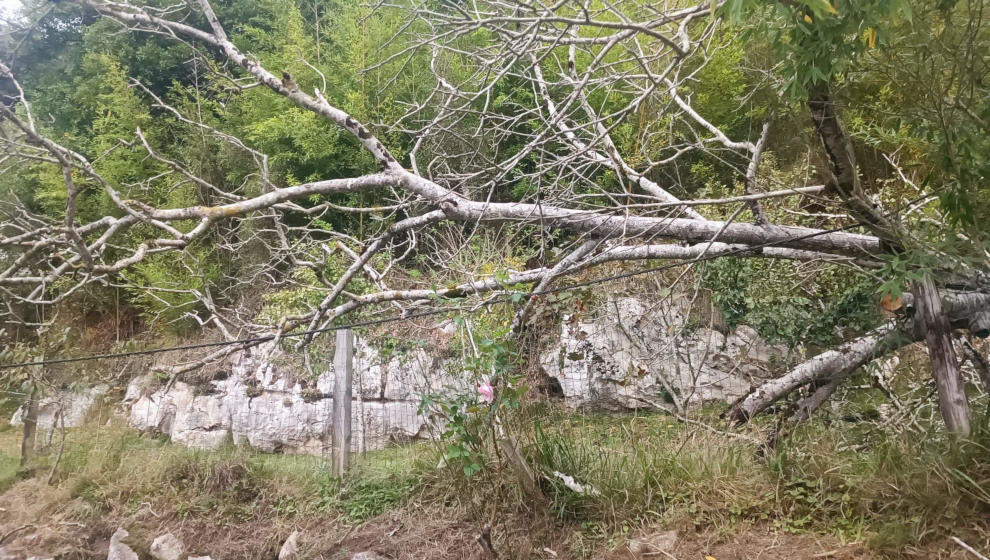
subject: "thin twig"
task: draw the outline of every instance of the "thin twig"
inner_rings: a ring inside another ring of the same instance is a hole
[[[957,537],[954,536],[950,538],[960,546],[974,555],[981,560],[990,560],[990,558],[981,554]]]
[[[25,524],[10,531],[0,537],[0,545],[10,537],[16,533],[31,527],[35,527],[35,524]]]

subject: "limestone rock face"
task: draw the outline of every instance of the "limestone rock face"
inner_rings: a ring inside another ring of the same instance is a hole
[[[653,409],[692,405],[707,401],[732,401],[800,356],[800,350],[768,344],[751,328],[741,325],[727,335],[690,316],[688,302],[676,300],[657,303],[634,297],[612,297],[590,314],[565,318],[556,337],[539,356],[541,368],[551,385],[558,384],[566,406],[598,410]],[[175,442],[201,448],[215,448],[227,439],[270,452],[329,454],[332,425],[332,391],[335,377],[332,368],[314,380],[302,381],[293,372],[258,353],[244,353],[231,364],[229,375],[199,387],[177,381],[167,392],[148,378],[132,380],[125,399],[131,424],[140,429],[169,435]],[[444,343],[413,346],[412,350],[383,352],[361,340],[356,340],[352,410],[352,451],[372,450],[437,435],[438,427],[418,411],[424,394],[454,395],[475,392],[474,381],[460,370],[460,356],[444,352]],[[428,335],[439,340],[453,335],[442,328]]]
[[[247,354],[234,363],[227,378],[210,382],[209,387],[197,387],[178,381],[166,392],[163,388],[148,390],[151,378],[137,378],[129,384],[125,398],[131,424],[142,430],[169,435],[173,441],[197,448],[215,448],[228,439],[237,444],[245,443],[263,451],[320,454],[329,453],[332,422],[333,369],[318,377],[313,388],[306,389],[289,375],[279,372],[277,366]],[[380,449],[394,442],[404,442],[431,437],[431,424],[417,412],[429,372],[432,383],[444,374],[419,364],[432,364],[421,350],[407,356],[383,358],[371,347],[360,343],[355,365],[352,407],[352,451]]]
[[[64,390],[48,397],[44,397],[39,404],[38,421],[38,429],[49,430],[60,427],[64,421],[65,427],[76,427],[81,425],[90,411],[97,405],[99,401],[109,390],[109,385],[101,384],[79,391]],[[12,425],[23,425],[23,406],[15,412],[11,420]]]
[[[770,376],[776,366],[787,361],[791,354],[787,348],[769,345],[751,328],[742,325],[727,335],[717,330],[692,324],[684,304],[652,308],[636,298],[625,297],[612,300],[591,319],[573,317],[561,325],[559,341],[541,355],[541,366],[544,373],[558,382],[567,405],[592,409],[615,410],[672,406],[675,400],[684,405],[714,400],[731,401],[746,393],[753,385]]]

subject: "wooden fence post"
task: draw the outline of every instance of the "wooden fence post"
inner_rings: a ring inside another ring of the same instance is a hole
[[[334,389],[332,405],[333,409],[332,456],[332,462],[333,474],[338,477],[343,477],[348,469],[351,440],[351,410],[354,336],[352,331],[347,328],[336,331],[336,347],[334,357]]]
[[[952,342],[949,320],[943,310],[937,287],[930,274],[925,274],[921,280],[915,282],[913,289],[915,302],[915,319],[925,338],[930,358],[938,396],[939,407],[948,431],[968,437],[971,432],[971,412],[965,389],[965,385]]]

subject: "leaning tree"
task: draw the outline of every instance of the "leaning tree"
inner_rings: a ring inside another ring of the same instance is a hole
[[[350,134],[373,161],[371,173],[284,185],[270,177],[268,155],[248,142],[175,105],[138,80],[132,86],[161,113],[209,138],[215,146],[253,161],[252,190],[218,181],[165,154],[138,127],[111,149],[142,149],[149,164],[145,177],[125,185],[99,172],[100,154],[79,154],[50,134],[10,64],[0,65],[6,97],[0,109],[4,161],[8,172],[27,162],[57,170],[65,187],[63,220],[37,213],[13,191],[0,195],[0,280],[8,321],[25,321],[24,308],[58,304],[89,285],[126,285],[125,271],[156,255],[181,252],[204,239],[231,255],[260,244],[272,257],[235,282],[252,283],[298,269],[312,270],[323,298],[308,310],[265,325],[220,302],[209,290],[194,293],[205,311],[196,320],[215,327],[227,338],[325,328],[354,312],[372,310],[410,314],[439,302],[517,293],[521,284],[536,296],[557,280],[609,262],[663,260],[689,265],[716,257],[817,262],[871,271],[900,292],[898,314],[863,335],[814,356],[735,403],[727,414],[742,423],[801,386],[816,388],[802,404],[809,413],[859,367],[916,340],[927,344],[942,415],[951,432],[970,432],[970,412],[952,337],[955,328],[985,337],[990,329],[990,287],[982,210],[971,211],[984,193],[980,173],[930,174],[922,187],[913,171],[900,168],[897,152],[883,153],[901,188],[880,193],[865,186],[835,88],[856,58],[886,40],[880,22],[905,18],[901,4],[875,1],[837,7],[820,0],[762,2],[739,0],[691,5],[674,2],[599,2],[407,1],[374,8],[404,21],[368,71],[419,71],[417,94],[404,100],[404,111],[387,123],[362,122],[325,95],[326,77],[303,59],[304,72],[267,66],[227,30],[207,0],[166,5],[83,0],[76,3],[128,33],[151,34],[184,44],[214,79],[239,96],[262,87]],[[778,184],[759,172],[768,144],[786,145],[796,132],[771,126],[771,114],[756,127],[730,130],[716,125],[695,97],[695,86],[721,48],[727,21],[752,44],[753,70],[765,77],[755,90],[732,93],[733,99],[785,95],[803,109],[788,122],[811,121],[816,138],[817,183]],[[431,254],[454,231],[457,243],[485,228],[511,228],[552,239],[563,251],[502,275],[463,278],[447,287],[393,290],[389,273],[411,253]],[[682,162],[708,157],[733,172],[740,192],[713,198],[686,197],[679,178]],[[942,116],[950,129],[961,118],[977,137],[986,133],[986,87],[975,72],[955,76],[953,105]],[[209,195],[210,205],[172,206],[142,200],[142,188],[165,180],[189,183]],[[774,221],[768,207],[793,198],[812,200],[826,219],[811,227]],[[376,225],[362,237],[321,227],[320,221],[334,211],[374,215]],[[82,189],[99,189],[112,201],[113,210],[90,222],[77,219],[76,203]],[[329,202],[326,196],[359,192],[381,202],[369,207]],[[333,278],[324,274],[325,257],[344,254],[350,264]],[[979,45],[983,30],[974,18],[957,39]],[[535,298],[529,297],[518,308],[513,328],[523,330]],[[220,358],[246,345],[218,349],[202,361]],[[931,142],[952,148],[954,139],[933,134]],[[359,280],[374,286],[360,294],[348,289]],[[968,161],[956,152],[948,167]]]

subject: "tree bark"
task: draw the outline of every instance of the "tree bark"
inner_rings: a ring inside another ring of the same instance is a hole
[[[952,342],[949,320],[943,310],[936,286],[930,275],[926,275],[913,286],[915,316],[917,327],[924,335],[932,365],[932,370],[938,393],[939,408],[948,430],[961,435],[968,436],[971,430],[970,421],[970,409],[959,365]]]
[[[828,158],[829,181],[854,216],[878,236],[882,241],[881,248],[887,250],[896,250],[903,247],[903,242],[907,237],[896,222],[887,218],[865,193],[858,175],[852,143],[842,126],[834,107],[834,103],[827,82],[815,86],[809,91],[808,106],[818,134]],[[963,435],[970,434],[970,410],[958,363],[952,343],[949,319],[943,311],[938,291],[930,276],[926,276],[913,287],[916,315],[916,326],[923,335],[927,345],[938,392],[940,410],[949,431]]]
[[[500,450],[520,484],[525,494],[531,499],[535,509],[543,509],[547,504],[547,499],[537,481],[536,475],[519,450],[515,441],[511,436],[504,432],[497,442]]]
[[[820,354],[800,364],[782,377],[768,381],[728,409],[723,415],[736,423],[745,423],[751,418],[794,390],[814,381],[829,379],[842,378],[873,359],[916,340],[913,329],[900,329],[895,320],[891,321],[860,338],[855,339]]]
[[[792,418],[795,423],[801,423],[810,419],[816,410],[826,403],[849,375],[851,371],[843,375],[837,375],[833,377],[824,384],[816,388],[808,395],[798,403],[797,408]]]
[[[757,175],[762,154],[765,148],[769,130],[770,122],[764,124],[759,140],[754,146],[750,162],[747,168],[745,186],[747,195],[755,195],[759,193],[759,189],[757,183]],[[748,201],[755,223],[762,226],[769,223],[769,222],[758,199]]]
[[[23,431],[21,447],[20,468],[28,467],[34,459],[36,455],[36,447],[35,443],[40,399],[38,394],[37,383],[32,381],[27,401],[25,403],[25,411],[23,425]]]
[[[794,390],[812,382],[845,377],[859,367],[878,357],[925,338],[926,331],[918,325],[920,311],[916,311],[914,319],[905,323],[894,319],[861,337],[824,352],[800,364],[780,378],[769,380],[726,410],[722,415],[737,423],[745,422]],[[938,304],[946,323],[946,332],[951,328],[965,328],[972,316],[980,312],[990,310],[990,294],[964,293],[949,293],[943,294]],[[917,309],[919,296],[906,292],[903,296],[907,306]]]
[[[811,88],[808,95],[808,105],[815,128],[827,156],[827,185],[835,190],[854,217],[865,225],[883,241],[886,249],[899,247],[903,239],[902,232],[866,195],[859,177],[852,142],[843,127],[835,109],[834,101],[827,83],[820,83]]]

